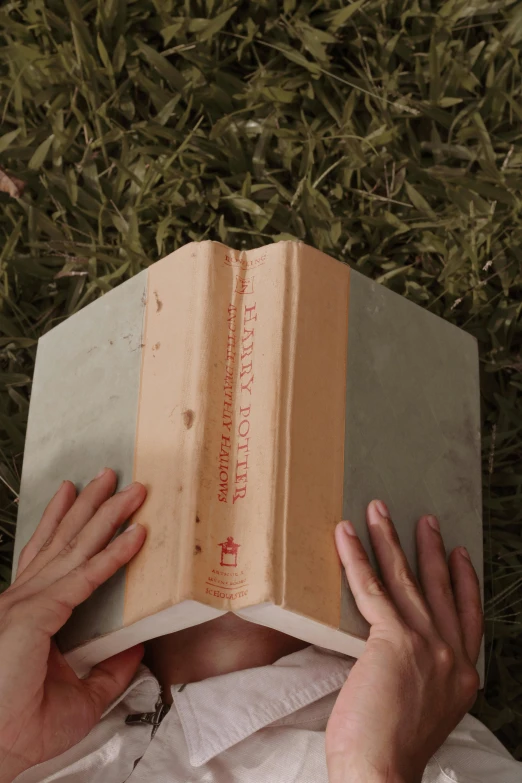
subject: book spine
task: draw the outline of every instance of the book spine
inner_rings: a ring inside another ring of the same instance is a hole
[[[278,579],[274,569],[274,529],[277,510],[279,434],[287,403],[283,368],[291,293],[285,256],[286,242],[255,251],[237,251],[212,243],[212,277],[205,395],[208,402],[198,483],[191,597],[208,605],[230,611],[274,599],[275,585]]]

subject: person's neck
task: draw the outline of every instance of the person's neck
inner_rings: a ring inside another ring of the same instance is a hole
[[[170,685],[195,682],[214,676],[273,663],[280,658],[308,646],[307,643],[272,629],[246,621],[234,614],[228,613],[213,620],[177,632],[153,639],[146,643],[145,663],[157,678],[161,686],[163,700],[168,703],[172,701]]]

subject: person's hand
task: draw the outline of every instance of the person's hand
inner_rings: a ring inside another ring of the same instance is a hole
[[[35,532],[21,554],[16,581],[0,596],[0,783],[10,782],[25,769],[62,753],[82,739],[99,720],[103,712],[131,681],[143,654],[143,644],[118,654],[94,667],[86,679],[79,679],[64,659],[52,637],[64,624],[75,607],[86,599],[140,549],[146,537],[145,527],[137,525],[110,541],[118,529],[145,500],[146,488],[138,482],[113,495],[116,483],[116,474],[108,468],[104,473],[90,482],[78,496],[73,482],[65,481],[49,503]]]
[[[379,501],[372,501],[368,508],[367,519],[371,542],[382,573],[382,582],[376,575],[361,544],[350,523],[339,523],[335,532],[337,548],[358,608],[371,626],[369,638],[363,653],[351,670],[335,704],[326,731],[326,754],[330,783],[419,783],[429,760],[474,703],[479,684],[476,668],[483,630],[483,618],[478,579],[466,550],[460,547],[452,551],[447,565],[443,541],[435,517],[422,517],[417,528],[417,548],[419,583],[411,572],[385,505],[379,514]]]

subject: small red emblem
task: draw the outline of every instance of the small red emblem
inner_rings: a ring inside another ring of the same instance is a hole
[[[237,562],[238,550],[241,544],[235,543],[233,537],[228,536],[225,542],[218,544],[221,548],[221,553],[220,566],[228,566],[237,567]]]

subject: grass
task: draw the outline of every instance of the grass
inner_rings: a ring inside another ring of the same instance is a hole
[[[9,0],[1,6],[0,91],[0,201],[0,508],[0,580],[8,584],[32,372],[38,336],[145,266],[188,241],[212,238],[245,249],[283,238],[297,237],[336,257],[476,336],[481,349],[487,646],[487,685],[473,710],[518,758],[522,758],[522,446],[521,268],[522,258],[522,82],[521,78],[522,4],[517,0],[342,0],[233,2],[229,0]]]

